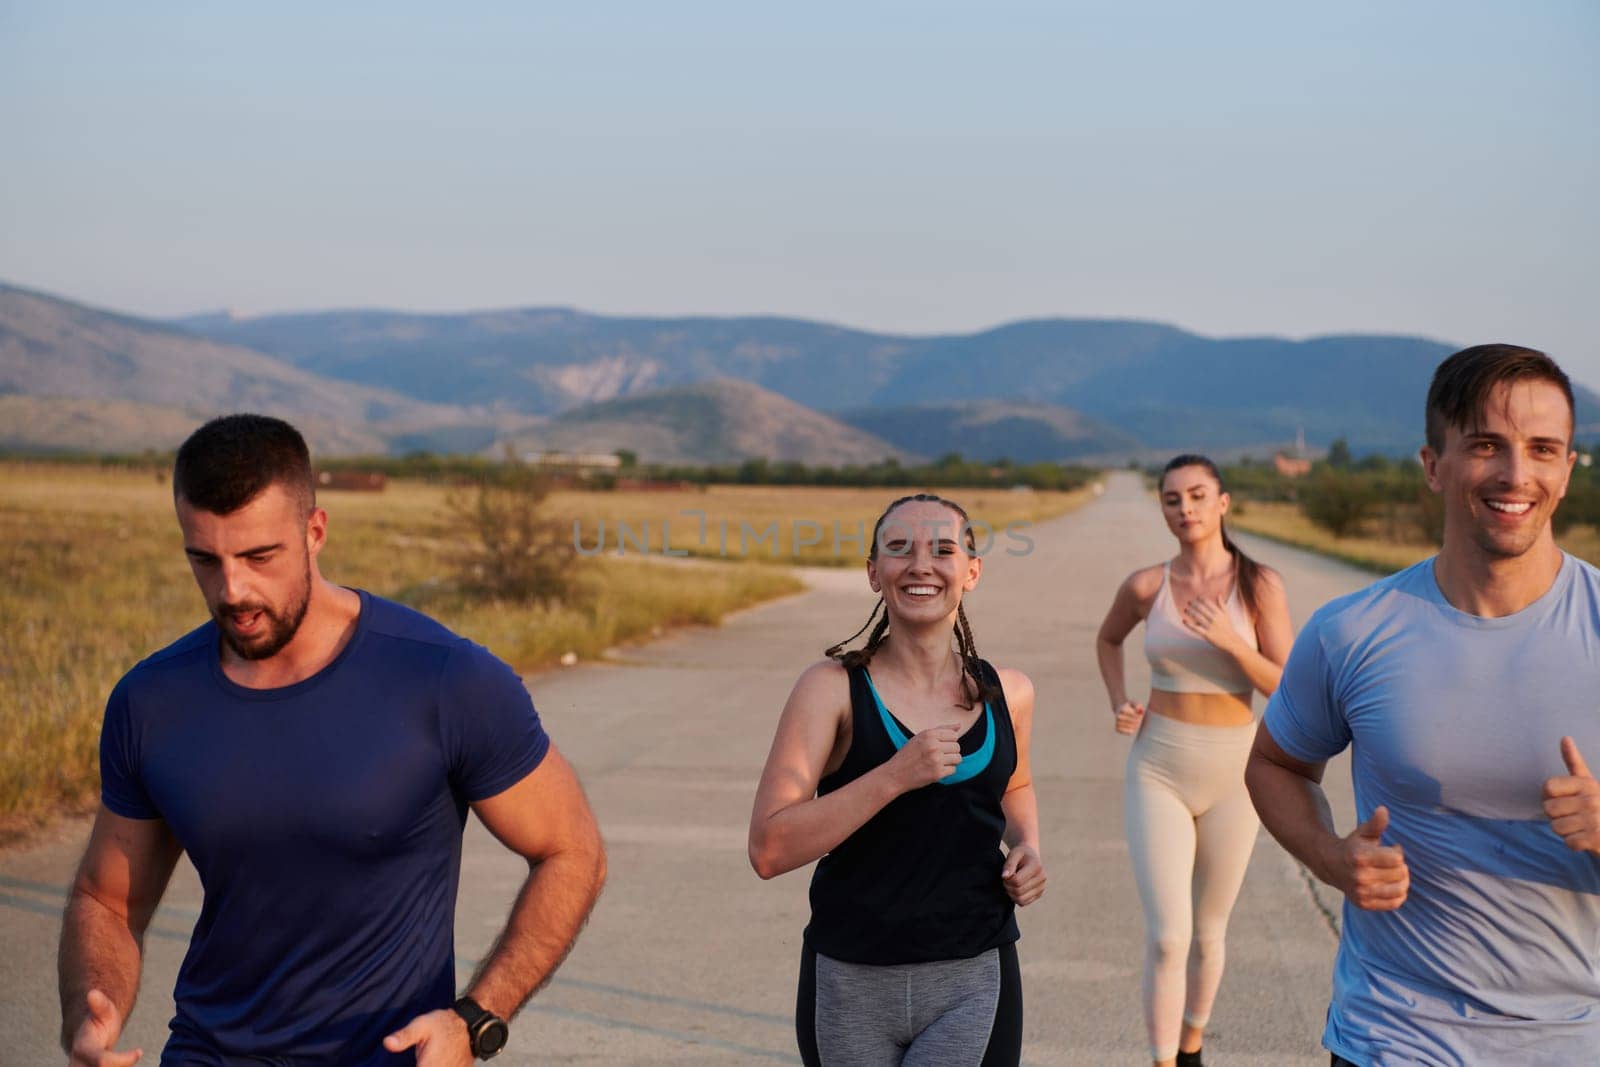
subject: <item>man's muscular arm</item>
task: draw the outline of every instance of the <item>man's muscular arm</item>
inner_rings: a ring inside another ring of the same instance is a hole
[[[553,746],[538,767],[506,791],[472,805],[485,827],[506,846],[529,860],[530,872],[499,938],[468,987],[467,995],[488,1010],[508,1020],[551,977],[573,945],[602,888],[606,872],[605,852],[596,823],[573,769]],[[383,1042],[391,1052],[415,1046],[420,1065],[470,1062],[465,1024],[454,1011],[444,1010],[419,1016]]]
[[[1383,845],[1381,838],[1388,825],[1388,809],[1379,805],[1368,820],[1346,836],[1339,837],[1321,780],[1327,763],[1306,763],[1284,752],[1264,723],[1258,729],[1245,772],[1246,786],[1262,823],[1277,841],[1318,879],[1342,891],[1353,904],[1365,910],[1388,911],[1402,907],[1409,889],[1409,873],[1401,845]]]
[[[182,850],[163,820],[126,819],[102,808],[97,815],[88,845],[73,883],[65,911],[58,960],[62,1020],[61,1043],[75,1063],[131,1063],[135,1053],[110,1054],[133,1004],[138,990],[144,932],[164,892]],[[107,998],[90,1006],[91,989]]]
[[[510,789],[473,807],[480,819],[496,838],[529,861],[530,872],[499,938],[468,987],[467,995],[489,1010],[509,1020],[553,974],[572,947],[601,890],[606,876],[605,854],[598,827],[571,766],[553,746],[539,768]]]

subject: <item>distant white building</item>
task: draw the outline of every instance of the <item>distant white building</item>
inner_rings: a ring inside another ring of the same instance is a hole
[[[1309,474],[1312,464],[1308,456],[1303,427],[1298,427],[1293,451],[1287,452],[1280,450],[1273,457],[1274,466],[1279,474],[1288,478],[1297,478]]]
[[[621,457],[611,453],[568,453],[552,451],[522,453],[520,459],[525,464],[547,470],[578,472],[602,470],[619,470],[622,465]]]

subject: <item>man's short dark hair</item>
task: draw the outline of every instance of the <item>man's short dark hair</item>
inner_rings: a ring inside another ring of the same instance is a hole
[[[1436,368],[1427,397],[1425,413],[1427,443],[1436,453],[1442,451],[1447,427],[1468,431],[1478,427],[1493,390],[1498,384],[1526,380],[1545,380],[1557,385],[1565,395],[1570,415],[1575,426],[1575,410],[1572,386],[1566,373],[1544,352],[1510,344],[1486,344],[1466,348],[1451,355]]]
[[[174,496],[197,509],[227,516],[247,504],[270,485],[278,484],[298,500],[303,514],[309,514],[315,503],[314,480],[308,448],[301,434],[290,424],[278,418],[254,414],[233,414],[212,419],[191,434],[178,450],[173,475]]]

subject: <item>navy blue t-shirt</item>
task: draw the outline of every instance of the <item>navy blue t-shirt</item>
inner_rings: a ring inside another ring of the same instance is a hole
[[[108,702],[101,740],[102,799],[108,810],[127,818],[164,820],[193,860],[205,897],[175,988],[176,1013],[162,1064],[230,1064],[252,1057],[276,1064],[376,1065],[414,1062],[413,1054],[388,1055],[380,1040],[422,1012],[448,1007],[455,995],[452,930],[467,804],[501,793],[539,765],[550,745],[526,690],[511,669],[483,648],[404,606],[362,592],[357,630],[340,655],[318,674],[288,687],[255,691],[230,682],[220,667],[218,630],[210,622],[137,665],[119,682]]]

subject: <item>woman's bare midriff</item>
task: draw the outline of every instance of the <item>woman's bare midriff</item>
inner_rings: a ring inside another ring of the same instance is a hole
[[[1245,725],[1253,721],[1250,692],[1233,694],[1174,692],[1152,688],[1146,707],[1148,712],[1162,715],[1186,723],[1209,726],[1236,726]]]

